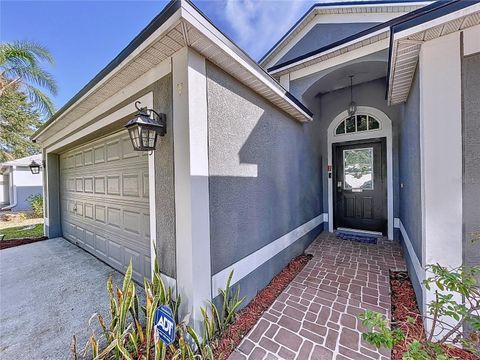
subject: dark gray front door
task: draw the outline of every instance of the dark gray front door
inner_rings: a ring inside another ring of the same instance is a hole
[[[334,224],[336,228],[341,227],[381,232],[385,234],[387,230],[387,198],[386,153],[385,138],[370,140],[333,144],[333,156],[334,162],[333,166],[334,216]]]

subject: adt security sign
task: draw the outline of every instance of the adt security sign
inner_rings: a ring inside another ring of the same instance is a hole
[[[162,305],[156,309],[154,319],[154,327],[155,335],[165,343],[169,345],[173,343],[175,339],[175,333],[176,335],[174,317],[171,309],[167,305]]]

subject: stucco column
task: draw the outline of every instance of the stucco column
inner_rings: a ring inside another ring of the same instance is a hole
[[[205,58],[189,48],[184,48],[173,57],[173,124],[174,146],[175,196],[177,289],[182,297],[181,317],[190,312],[192,324],[198,332],[202,329],[200,307],[205,305],[211,298],[210,226],[209,197],[208,166],[208,134],[207,111],[206,74]]]
[[[44,170],[44,216],[45,220],[44,231],[46,236],[50,238],[58,237],[62,235],[61,226],[60,199],[59,161],[59,157],[57,154],[49,153],[44,150],[43,153],[43,157],[45,161],[46,167]]]
[[[420,55],[420,129],[422,187],[422,220],[423,254],[422,265],[438,263],[443,266],[456,267],[462,265],[462,142],[460,33],[455,33],[422,44]],[[434,297],[434,288],[431,292],[424,289],[423,313],[427,312],[426,306]],[[460,296],[456,301],[462,302]],[[426,276],[431,276],[427,271]]]

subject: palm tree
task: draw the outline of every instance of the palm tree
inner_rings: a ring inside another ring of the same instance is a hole
[[[46,90],[54,96],[57,92],[57,85],[51,74],[41,67],[42,61],[50,64],[54,63],[53,57],[47,49],[41,45],[28,41],[18,41],[10,43],[0,43],[0,100],[6,89],[15,89],[24,93],[40,112],[45,115],[50,116],[55,112],[54,106],[50,98],[42,89]]]

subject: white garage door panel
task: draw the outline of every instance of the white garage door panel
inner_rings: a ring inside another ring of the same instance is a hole
[[[64,237],[80,246],[121,271],[125,271],[131,259],[134,269],[134,277],[139,281],[150,274],[150,249],[148,187],[148,158],[142,153],[134,152],[127,133],[122,132],[69,151],[60,155],[62,225]]]

